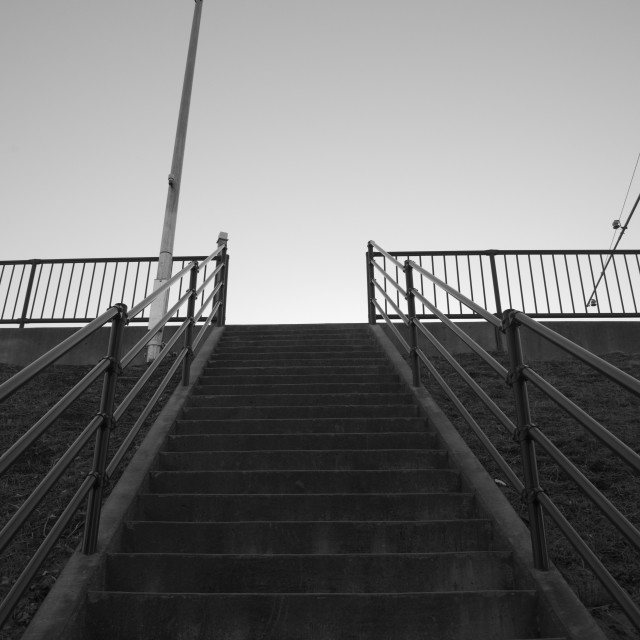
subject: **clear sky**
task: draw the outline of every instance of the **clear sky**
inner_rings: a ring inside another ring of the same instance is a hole
[[[610,0],[204,0],[204,5],[174,253],[207,254],[214,248],[218,230],[228,231],[231,258],[228,323],[366,321],[364,251],[371,238],[389,250],[549,248],[608,248],[640,147],[639,2]],[[0,174],[2,182],[0,255],[5,259],[157,255],[193,7],[193,0],[33,0],[0,2]],[[638,248],[640,239],[633,223],[620,248]],[[627,210],[640,189],[640,176],[636,176]]]

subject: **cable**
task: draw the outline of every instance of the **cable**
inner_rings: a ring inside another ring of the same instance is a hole
[[[630,221],[635,212],[640,200],[640,196],[639,194],[633,206],[625,223],[619,228],[620,234],[612,250],[611,247],[613,240],[609,248],[610,254],[606,262],[590,296],[585,302],[585,307],[597,306],[596,289],[603,278],[607,267],[613,258],[614,257],[614,253],[622,239],[622,238],[628,227]],[[621,218],[627,201],[630,190],[640,159],[640,154],[639,152],[633,172],[621,211]],[[617,231],[615,228],[613,239]]]
[[[631,186],[633,182],[640,158],[640,152],[639,152],[631,178],[620,213],[621,218],[627,201]]]

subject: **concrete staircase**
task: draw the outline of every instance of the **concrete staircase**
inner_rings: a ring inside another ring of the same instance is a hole
[[[448,467],[447,456],[425,424],[410,393],[402,386],[365,326],[342,325],[228,327],[148,481],[148,493],[139,496],[134,519],[126,523],[121,550],[107,557],[103,590],[90,591],[85,636],[94,640],[279,639],[411,639],[501,640],[537,637],[536,592],[517,589],[509,552],[497,545],[491,521],[478,514],[473,495],[462,490],[458,473]]]

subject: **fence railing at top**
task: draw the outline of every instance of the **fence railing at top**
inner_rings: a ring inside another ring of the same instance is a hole
[[[10,477],[23,455],[38,443],[47,432],[56,428],[56,421],[81,397],[87,402],[86,391],[102,377],[102,392],[97,412],[85,426],[78,424],[78,435],[70,446],[47,470],[35,489],[28,495],[22,490],[11,498],[21,506],[10,510],[8,519],[0,528],[0,563],[8,552],[25,557],[24,541],[18,540],[19,554],[10,545],[32,517],[45,497],[52,492],[90,442],[94,440],[93,463],[84,472],[62,512],[48,515],[47,526],[42,529],[42,540],[22,571],[0,602],[0,629],[6,621],[60,537],[82,506],[86,504],[86,511],[82,552],[89,555],[96,551],[99,523],[105,489],[121,466],[136,437],[176,373],[182,367],[182,385],[189,385],[191,365],[212,323],[224,326],[228,259],[226,234],[220,234],[218,248],[202,261],[191,261],[160,286],[132,307],[119,301],[58,345],[0,385],[0,402],[9,399],[44,370],[103,327],[111,325],[108,352],[95,366],[32,426],[24,431],[0,456],[0,480],[18,487],[20,476]],[[118,380],[152,339],[183,307],[185,319],[162,348],[157,358],[146,368],[124,398],[115,399]],[[180,290],[179,298],[127,353],[123,354],[123,333],[125,325],[138,317],[164,292]],[[134,423],[126,434],[119,433],[124,415],[130,413],[141,393],[151,380],[158,367],[166,359],[172,360],[171,365],[140,413],[130,418]],[[119,437],[120,445],[114,453],[110,447],[112,432]],[[208,265],[209,273],[204,280],[200,278]]]
[[[367,253],[367,278],[369,321],[374,324],[377,318],[383,318],[390,330],[408,354],[413,374],[413,386],[421,385],[420,367],[424,366],[439,385],[495,463],[505,479],[527,504],[534,567],[543,571],[549,568],[548,548],[543,515],[547,515],[640,632],[640,606],[618,583],[553,500],[553,496],[545,493],[536,458],[536,446],[546,453],[557,474],[563,474],[573,482],[618,532],[632,553],[640,554],[640,531],[583,472],[566,454],[545,433],[544,426],[533,423],[526,382],[532,384],[574,420],[603,447],[615,456],[620,466],[629,469],[632,474],[640,474],[640,455],[572,401],[525,363],[519,329],[520,325],[576,358],[635,397],[640,397],[640,381],[541,324],[523,312],[512,309],[503,310],[501,318],[410,258],[403,252],[387,252],[371,241]],[[420,321],[426,317],[437,318],[490,367],[513,390],[515,421],[510,418],[432,333],[428,324]],[[492,420],[519,444],[521,477],[501,453],[482,427],[421,348],[420,339],[426,340],[463,380],[475,396],[493,416]],[[476,342],[453,319],[461,316],[451,312],[451,299],[505,335],[509,362],[509,370]],[[444,294],[438,300],[443,306],[433,303],[423,291],[425,281]],[[391,318],[400,318],[409,331],[404,336]],[[419,305],[428,310],[430,315],[416,313]],[[379,284],[376,275],[384,280],[385,286]]]
[[[531,317],[540,318],[640,317],[640,251],[580,251],[574,250],[542,251],[414,251],[388,252],[402,264],[407,258],[412,260],[477,304],[499,316],[505,308],[518,308]],[[416,273],[416,287],[422,296],[446,312],[449,317],[459,319],[472,318],[475,314],[453,296],[438,287],[421,274]],[[374,269],[381,273],[389,266],[398,269],[383,255],[373,249],[370,258],[374,259]],[[426,305],[418,303],[417,313],[420,318],[435,318]],[[397,290],[387,290],[387,278],[383,278],[382,286],[397,304],[399,299]],[[383,306],[388,317],[399,318],[386,299]]]
[[[30,324],[87,323],[99,316],[102,311],[116,302],[121,302],[131,307],[147,297],[153,290],[158,257],[125,257],[121,258],[0,261],[0,324],[24,326]],[[173,275],[193,261],[203,261],[207,256],[180,256],[173,259]],[[178,288],[170,292],[169,307],[182,297],[184,284],[181,282]],[[211,267],[208,263],[198,275],[198,285],[206,280]],[[149,310],[145,309],[140,315],[133,318],[130,322],[144,322],[149,320]],[[186,318],[177,312],[170,322],[182,322]]]

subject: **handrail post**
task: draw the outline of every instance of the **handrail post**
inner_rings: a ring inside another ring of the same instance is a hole
[[[496,250],[489,250],[484,253],[489,256],[494,294],[494,300],[496,309],[495,314],[498,318],[501,318],[503,314],[501,302],[496,262],[495,260]],[[495,333],[496,350],[499,352],[504,352],[504,347],[502,337],[502,333],[496,328]]]
[[[195,322],[194,320],[197,285],[197,279],[199,268],[197,264],[194,264],[190,273],[190,295],[187,307],[187,315],[189,322],[185,333],[184,346],[187,352],[183,361],[182,382],[184,386],[188,386],[190,379],[190,368],[193,357],[193,329]]]
[[[35,259],[30,261],[31,269],[26,290],[22,313],[20,319],[19,328],[24,328],[27,318],[28,308],[31,297],[35,273],[37,265],[41,263],[41,260]]]
[[[406,295],[409,321],[410,347],[410,359],[413,378],[412,382],[414,387],[420,386],[420,365],[417,352],[418,342],[417,328],[415,323],[417,322],[415,308],[415,299],[413,283],[413,268],[409,259],[407,259],[404,268],[406,280]]]
[[[522,375],[522,371],[525,367],[519,328],[519,323],[515,317],[516,311],[510,309],[503,312],[503,329],[507,336],[507,347],[511,369],[508,375],[507,382],[512,388],[514,393],[517,423],[517,428],[514,437],[520,446],[521,459],[525,486],[523,497],[527,502],[534,564],[535,568],[541,570],[549,570],[549,561],[543,513],[541,505],[538,499],[538,494],[543,491],[540,487],[536,457],[535,446],[529,431],[534,426],[531,417],[526,381]]]
[[[368,310],[368,320],[369,324],[376,324],[376,314],[373,302],[375,295],[375,291],[373,281],[374,276],[372,263],[373,259],[373,247],[370,241],[367,246],[367,251],[366,258],[367,262],[366,267],[367,280]]]
[[[82,552],[89,555],[95,552],[97,544],[98,531],[104,487],[108,479],[105,476],[106,463],[111,429],[114,429],[113,418],[116,385],[120,367],[120,361],[124,326],[127,322],[127,306],[121,303],[114,306],[121,311],[112,321],[107,358],[111,361],[110,367],[105,373],[99,413],[103,418],[101,426],[97,434],[91,475],[95,478],[88,500]]]
[[[224,306],[226,298],[226,275],[227,257],[227,246],[228,234],[220,231],[217,243],[218,247],[222,246],[223,248],[220,254],[216,258],[216,263],[223,266],[222,270],[216,275],[214,282],[214,288],[221,284],[221,290],[214,296],[213,303],[213,308],[220,301],[220,307],[217,314],[216,323],[218,327],[224,326],[225,320],[225,313]]]
[[[221,316],[221,326],[226,325],[227,294],[228,288],[229,266],[230,257],[225,247],[225,263],[223,277],[222,299]]]

